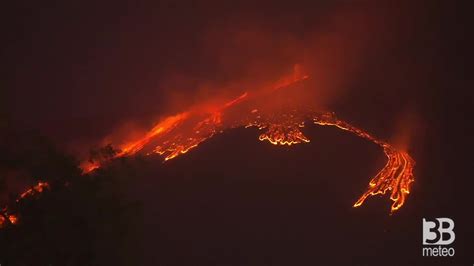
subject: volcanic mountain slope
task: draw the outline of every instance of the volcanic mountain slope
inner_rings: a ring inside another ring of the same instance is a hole
[[[85,161],[82,165],[85,174],[101,167],[105,163],[116,158],[133,155],[139,153],[148,155],[159,154],[163,156],[165,161],[175,158],[186,153],[217,134],[222,133],[226,130],[242,127],[249,128],[255,127],[263,131],[257,138],[261,141],[267,141],[275,145],[291,145],[310,142],[310,140],[301,130],[308,124],[314,124],[322,126],[332,126],[351,133],[381,147],[387,158],[387,163],[370,181],[367,191],[355,202],[354,207],[360,207],[367,197],[379,194],[389,194],[392,201],[391,211],[395,211],[402,207],[407,196],[410,192],[410,185],[414,181],[413,170],[415,162],[404,148],[397,147],[372,135],[366,131],[336,117],[334,113],[322,111],[321,107],[315,106],[314,100],[307,100],[315,93],[311,88],[315,85],[308,82],[309,76],[302,73],[296,64],[293,74],[285,76],[270,85],[266,85],[227,101],[214,101],[201,103],[182,112],[163,118],[139,138],[120,144],[117,151],[110,149],[110,154],[102,159]]]
[[[388,193],[392,202],[391,211],[395,211],[402,207],[407,196],[410,192],[410,185],[414,181],[413,170],[415,162],[406,151],[375,137],[368,132],[338,118],[332,113],[319,110],[311,96],[315,94],[314,84],[308,83],[309,77],[302,72],[299,66],[295,64],[293,73],[282,77],[275,82],[257,87],[250,92],[244,92],[239,96],[229,100],[215,99],[195,105],[180,113],[162,118],[147,132],[140,137],[133,140],[120,143],[118,151],[109,145],[103,148],[98,152],[91,152],[90,159],[83,162],[81,166],[84,176],[118,159],[138,154],[147,155],[159,154],[164,157],[164,161],[168,161],[186,153],[215,136],[229,130],[237,128],[258,128],[261,132],[258,139],[276,145],[289,146],[310,142],[310,138],[305,135],[302,130],[307,125],[331,126],[347,132],[378,145],[383,151],[387,158],[387,163],[370,181],[367,189],[352,206],[359,208],[369,196]],[[9,205],[1,210],[0,221],[0,227],[18,223],[18,215]],[[27,190],[18,197],[16,202],[21,202],[25,197],[34,196],[51,187],[48,183],[41,182]]]
[[[130,178],[136,179],[133,195],[141,197],[144,203],[145,258],[150,264],[173,263],[184,264],[194,262],[200,265],[213,265],[230,261],[245,264],[287,264],[291,262],[326,261],[348,262],[360,254],[371,254],[377,242],[388,239],[384,227],[389,223],[401,228],[405,225],[402,220],[413,213],[413,208],[408,207],[396,215],[387,217],[386,210],[387,198],[368,200],[366,208],[355,209],[350,206],[366,186],[366,177],[375,174],[385,163],[385,158],[378,147],[351,134],[329,127],[308,126],[303,131],[313,140],[305,145],[287,146],[274,146],[269,143],[254,141],[259,132],[255,129],[234,129],[212,138],[193,151],[163,163],[156,163],[158,158],[148,158],[138,169],[132,164],[116,162],[111,167],[132,167],[137,170]],[[396,247],[401,240],[394,231],[387,244]],[[340,256],[338,250],[344,250],[347,254]],[[356,242],[362,238],[371,241]],[[358,258],[363,263],[365,258]]]
[[[77,261],[112,262],[145,265],[295,265],[303,265],[323,263],[330,265],[353,264],[378,265],[379,259],[391,257],[390,266],[408,261],[424,263],[419,255],[419,227],[421,219],[432,206],[433,187],[424,181],[422,192],[415,182],[415,193],[408,204],[394,215],[387,215],[386,205],[389,200],[385,197],[369,199],[363,208],[352,208],[351,204],[365,188],[367,176],[374,175],[386,162],[379,147],[337,128],[308,125],[302,130],[312,141],[304,145],[278,146],[254,140],[260,131],[255,128],[236,128],[215,136],[187,154],[162,163],[160,155],[119,158],[88,176],[83,176],[69,188],[51,191],[29,203],[29,207],[22,212],[22,224],[0,231],[2,242],[0,254],[15,261],[24,254],[25,247],[38,263]],[[130,215],[123,216],[123,206],[131,205]],[[78,187],[84,196],[76,200]],[[64,219],[69,209],[72,220]],[[394,249],[401,255],[392,257]],[[424,167],[427,173],[437,174]],[[96,181],[85,181],[94,176]],[[94,182],[100,182],[100,190]],[[461,224],[460,233],[464,232]]]

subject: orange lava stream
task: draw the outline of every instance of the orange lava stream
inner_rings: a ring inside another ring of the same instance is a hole
[[[388,160],[386,165],[370,181],[367,190],[356,202],[353,206],[358,207],[362,205],[367,197],[380,194],[384,194],[390,191],[390,198],[393,202],[391,208],[391,212],[398,210],[405,202],[407,196],[410,192],[410,186],[414,179],[413,170],[416,163],[407,152],[398,150],[387,142],[378,139],[371,135],[365,131],[337,118],[333,113],[316,113],[312,114],[309,112],[306,117],[312,119],[314,124],[325,126],[334,126],[338,128],[352,133],[376,144],[382,148]],[[271,119],[258,116],[256,120],[248,124],[247,127],[254,126],[260,129],[266,129],[266,131],[259,136],[259,140],[264,141],[266,140],[275,145],[291,145],[310,141],[300,130],[304,125],[304,115],[299,116],[284,114]]]
[[[415,162],[407,152],[398,150],[389,144],[376,138],[364,131],[351,125],[344,121],[337,119],[333,114],[327,113],[314,118],[314,123],[320,125],[325,125],[334,126],[340,129],[348,131],[358,136],[373,142],[383,148],[384,152],[388,159],[387,163],[382,170],[377,173],[374,178],[371,179],[367,190],[357,201],[354,205],[354,207],[358,207],[362,205],[367,197],[379,194],[384,194],[388,191],[391,191],[390,198],[393,202],[391,209],[392,212],[399,209],[405,203],[406,197],[410,192],[410,185],[414,180],[413,170],[415,165]]]
[[[16,202],[19,202],[24,199],[38,195],[44,192],[45,190],[50,189],[50,185],[46,182],[39,181],[35,186],[34,186],[28,189],[24,192],[20,194],[18,198],[17,197]],[[4,207],[0,212],[0,228],[3,228],[8,223],[15,225],[17,224],[19,220],[18,215],[14,214],[12,214],[10,210],[6,207]]]
[[[282,115],[284,116],[272,119],[267,117],[262,119],[262,116],[257,116],[255,121],[250,122],[244,127],[256,127],[261,130],[266,129],[266,131],[259,135],[259,141],[268,141],[272,144],[277,145],[286,145],[290,146],[295,144],[306,143],[310,142],[309,138],[308,138],[301,132],[300,128],[304,128],[304,121],[296,120],[294,119],[293,115]]]
[[[50,189],[50,187],[48,183],[46,182],[42,182],[40,181],[39,183],[22,193],[16,201],[18,202],[19,201],[22,199],[41,193],[47,189]]]
[[[305,136],[303,134],[298,128],[292,128],[288,133],[284,134],[282,133],[283,129],[280,125],[269,125],[266,133],[262,133],[259,137],[260,142],[266,140],[273,144],[286,145],[290,146],[294,144],[298,144],[304,142],[310,142],[310,140]]]

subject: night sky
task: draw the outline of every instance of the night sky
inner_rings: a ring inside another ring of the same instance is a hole
[[[118,2],[86,3],[82,1],[18,3],[7,11],[1,54],[4,67],[0,106],[2,136],[40,134],[60,150],[80,160],[106,137],[120,137],[129,128],[140,130],[149,128],[163,116],[174,114],[215,95],[239,95],[245,89],[233,85],[274,80],[292,70],[294,64],[302,64],[313,78],[309,85],[319,98],[315,100],[319,108],[336,112],[338,116],[384,139],[395,140],[402,126],[408,131],[408,150],[417,163],[412,191],[402,209],[391,215],[388,196],[370,197],[361,208],[352,208],[352,204],[364,192],[370,177],[385,165],[385,157],[378,146],[336,128],[308,126],[303,130],[312,142],[294,147],[277,147],[257,139],[259,132],[255,129],[232,129],[212,138],[187,154],[165,163],[155,156],[117,160],[99,174],[112,179],[116,175],[126,179],[113,197],[140,202],[133,226],[122,226],[128,241],[112,246],[93,240],[84,240],[84,245],[90,245],[99,265],[401,265],[472,265],[474,233],[472,213],[471,134],[470,111],[473,101],[467,76],[468,26],[461,13],[465,9],[449,2],[423,1],[374,1],[348,2],[343,1],[273,2],[246,5],[228,2],[177,3],[153,1],[148,3]],[[423,218],[450,217],[456,222],[455,258],[422,258],[421,230]],[[12,248],[1,248],[0,260],[14,264],[18,253]],[[14,245],[16,233],[21,242],[28,242],[28,234],[11,232],[6,245]],[[4,174],[12,163],[6,154],[0,163],[0,173]],[[11,150],[27,144],[9,142],[1,144]],[[38,263],[63,262],[44,255]],[[3,195],[16,183],[10,179],[2,190]],[[82,260],[64,259],[71,265],[83,265]],[[62,234],[59,227],[46,235]],[[13,164],[17,170],[23,168],[19,160]],[[65,241],[73,249],[81,248]],[[14,250],[9,255],[1,250]],[[62,212],[52,213],[61,218]],[[94,208],[93,201],[86,208]]]

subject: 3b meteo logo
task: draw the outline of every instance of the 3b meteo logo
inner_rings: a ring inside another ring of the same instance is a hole
[[[455,253],[454,247],[446,247],[453,243],[455,239],[454,226],[454,221],[449,218],[437,218],[430,220],[423,218],[423,256],[440,256],[444,257],[448,256],[452,257]]]

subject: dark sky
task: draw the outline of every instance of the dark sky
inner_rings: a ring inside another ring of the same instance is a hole
[[[388,121],[383,127],[392,125],[393,117],[420,107],[412,106],[425,98],[425,88],[432,95],[437,93],[429,78],[443,72],[450,49],[443,38],[451,29],[445,29],[444,7],[436,4],[413,3],[409,1],[391,4],[380,1],[365,1],[359,4],[325,1],[311,1],[311,3],[293,4],[283,3],[240,5],[209,3],[200,5],[165,3],[143,4],[121,3],[93,5],[49,2],[32,4],[17,4],[6,39],[7,77],[9,88],[5,103],[8,116],[22,127],[38,129],[68,146],[89,146],[111,133],[125,123],[134,123],[147,128],[162,114],[172,114],[199,100],[206,99],[236,80],[251,79],[273,80],[290,70],[295,63],[302,63],[314,77],[321,79],[318,91],[337,91],[336,96],[329,100],[336,110],[368,127],[373,126],[364,121],[371,112],[385,112],[380,120]],[[355,109],[359,115],[352,117],[352,112],[343,108]]]
[[[399,214],[388,216],[388,200],[375,198],[359,209],[349,208],[379,164],[383,164],[381,152],[361,140],[326,129],[308,129],[312,141],[310,145],[283,152],[256,140],[257,132],[239,130],[222,135],[167,166],[161,165],[137,173],[137,190],[143,193],[147,208],[144,226],[147,230],[145,252],[150,261],[195,261],[199,264],[234,263],[225,265],[285,265],[324,262],[335,264],[377,265],[406,260],[428,265],[445,264],[442,260],[424,260],[421,256],[421,217],[453,217],[458,229],[456,262],[472,263],[472,200],[468,197],[473,181],[468,170],[470,158],[469,112],[473,99],[468,97],[466,25],[458,5],[429,1],[365,1],[355,4],[342,1],[313,1],[240,5],[235,3],[176,4],[153,1],[147,4],[127,3],[40,2],[26,4],[15,3],[3,42],[2,55],[5,59],[7,88],[0,110],[8,128],[41,132],[69,151],[83,152],[126,123],[133,123],[140,127],[150,127],[157,117],[179,111],[189,105],[218,93],[229,84],[243,80],[271,80],[301,62],[321,83],[321,90],[328,99],[325,105],[342,117],[386,139],[392,138],[400,121],[413,121],[409,150],[417,161],[415,190]],[[231,141],[236,139],[249,145],[236,145]]]

